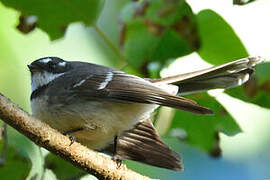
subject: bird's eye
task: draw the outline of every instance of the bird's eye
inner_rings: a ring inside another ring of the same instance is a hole
[[[56,64],[52,62],[48,62],[48,65],[49,69],[55,69],[56,68]]]

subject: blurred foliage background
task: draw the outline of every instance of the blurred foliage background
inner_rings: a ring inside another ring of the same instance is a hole
[[[251,1],[237,0],[232,1],[224,0],[215,1],[207,0],[200,1],[192,0],[143,0],[139,1],[123,0],[98,0],[64,1],[32,0],[22,1],[0,0],[0,91],[24,109],[30,113],[30,75],[26,65],[38,58],[48,56],[57,56],[67,60],[74,60],[85,61],[114,67],[144,77],[159,77],[188,72],[219,64],[225,63],[242,57],[259,55],[266,58],[266,62],[257,66],[253,78],[244,86],[224,91],[216,90],[206,93],[200,93],[188,97],[198,101],[198,103],[209,107],[215,112],[215,116],[199,116],[188,113],[167,108],[161,108],[155,119],[155,125],[167,143],[182,155],[185,168],[184,172],[175,172],[148,166],[134,162],[124,162],[132,169],[150,177],[164,179],[243,179],[247,180],[269,178],[270,146],[270,64],[267,60],[270,56],[269,44],[270,40],[270,25],[267,19],[270,15],[270,2],[266,0]],[[79,170],[63,160],[38,147],[16,131],[8,126],[8,144],[5,163],[0,158],[0,179],[95,179]],[[0,145],[0,150],[3,151],[3,136],[1,136]]]

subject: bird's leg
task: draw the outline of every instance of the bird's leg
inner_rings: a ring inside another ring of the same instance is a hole
[[[120,167],[122,163],[122,159],[121,158],[117,153],[117,148],[118,140],[118,136],[115,136],[114,139],[113,153],[112,160],[114,160],[116,162],[117,166],[118,169]]]
[[[66,135],[68,135],[70,140],[71,141],[69,146],[71,146],[75,141],[76,143],[76,137],[72,135],[71,134],[76,132],[84,130],[84,128],[80,127],[82,128],[77,128],[66,131],[61,134]]]

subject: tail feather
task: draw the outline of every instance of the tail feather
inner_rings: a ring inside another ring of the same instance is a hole
[[[180,87],[179,89],[181,94],[189,94],[201,91],[206,91],[212,89],[223,89],[232,88],[243,84],[248,81],[250,76],[254,71],[255,66],[264,60],[260,57],[250,57],[241,59],[221,65],[189,73],[158,79],[152,80],[151,82],[159,84],[172,84],[176,85]]]

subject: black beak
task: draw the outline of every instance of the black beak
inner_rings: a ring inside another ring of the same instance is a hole
[[[27,65],[27,66],[32,73],[35,72],[40,71],[40,68],[38,66],[31,64]]]
[[[30,71],[32,69],[32,65],[30,64],[26,66],[29,68]]]

